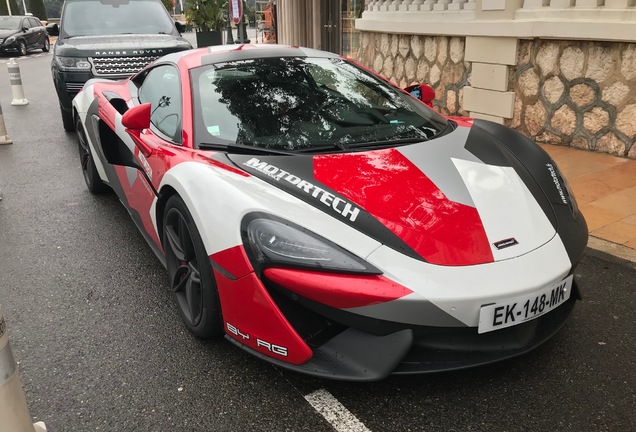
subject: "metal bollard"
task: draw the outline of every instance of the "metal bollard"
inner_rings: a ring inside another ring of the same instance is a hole
[[[46,427],[43,422],[33,423],[27,405],[24,391],[23,391],[17,367],[10,347],[6,323],[0,309],[0,432],[35,432],[46,431]]]
[[[1,102],[0,104],[0,145],[7,144],[12,144],[13,142],[9,137],[7,134],[6,128],[2,111]]]
[[[22,85],[21,76],[19,66],[15,59],[11,58],[7,65],[11,86],[13,98],[11,105],[26,105],[30,102],[25,98]]]

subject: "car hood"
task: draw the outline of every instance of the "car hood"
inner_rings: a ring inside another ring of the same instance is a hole
[[[550,241],[556,234],[555,217],[550,204],[532,176],[513,154],[494,137],[478,127],[458,127],[450,133],[431,141],[396,147],[360,152],[323,155],[275,156],[230,155],[231,159],[243,170],[295,196],[379,241],[413,258],[423,260],[432,264],[454,266],[482,264],[516,257],[527,253]]]
[[[19,32],[16,30],[14,30],[0,29],[0,38],[4,39],[12,35],[14,35]]]
[[[191,48],[190,43],[181,37],[176,37],[172,35],[165,35],[128,34],[124,35],[98,36],[79,36],[61,39],[58,39],[56,45],[56,54],[58,55],[91,57],[100,56],[152,54],[157,55],[162,55],[177,51]]]

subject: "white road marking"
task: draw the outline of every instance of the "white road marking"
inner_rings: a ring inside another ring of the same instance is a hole
[[[332,395],[324,389],[320,389],[303,397],[333,426],[336,431],[341,432],[372,432],[360,421],[348,410]]]

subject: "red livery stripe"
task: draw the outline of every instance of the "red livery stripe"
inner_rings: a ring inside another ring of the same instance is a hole
[[[237,245],[237,246],[218,252],[210,256],[211,259],[229,273],[236,278],[240,278],[253,271],[252,267],[242,245]]]
[[[266,278],[304,297],[329,306],[343,309],[367,306],[392,301],[412,293],[411,290],[381,275],[358,275],[325,273],[295,269],[269,268],[263,271]]]
[[[449,200],[426,175],[396,149],[385,149],[369,152],[318,156],[314,157],[314,174],[316,179],[362,207],[387,227],[427,261],[433,264],[455,266],[481,264],[494,261],[492,251],[478,212],[475,208]]]
[[[244,345],[263,354],[278,360],[298,365],[304,363],[312,357],[312,351],[287,320],[271,298],[257,276],[253,273],[237,280],[231,280],[214,270],[225,324],[225,330],[228,335]]]

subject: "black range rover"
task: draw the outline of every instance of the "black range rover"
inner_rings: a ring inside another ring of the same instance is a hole
[[[52,71],[53,79],[59,99],[64,129],[68,131],[74,130],[71,101],[87,80],[95,77],[118,79],[132,75],[156,59],[169,53],[193,48],[189,42],[182,38],[174,22],[160,0],[66,0],[64,4],[59,28],[48,26],[49,33],[59,36],[53,51]]]

